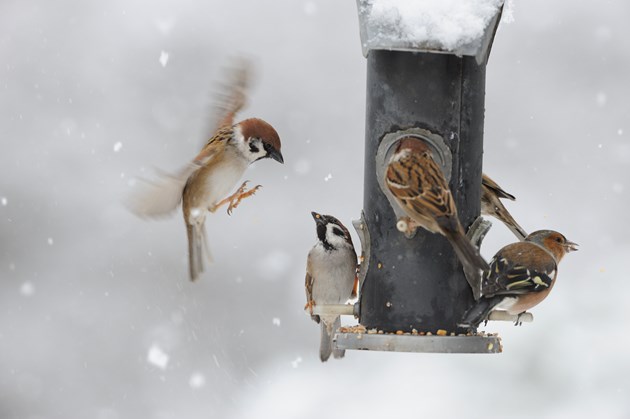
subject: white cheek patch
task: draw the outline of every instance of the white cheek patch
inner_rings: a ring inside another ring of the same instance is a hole
[[[335,228],[339,229],[343,231],[340,227],[334,224],[327,224],[326,237],[327,241],[331,244],[336,247],[346,242],[346,241],[344,236],[340,236],[334,233]]]

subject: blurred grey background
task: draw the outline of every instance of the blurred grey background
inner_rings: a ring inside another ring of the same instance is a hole
[[[316,237],[309,210],[333,214],[348,224],[359,216],[362,204],[365,60],[361,54],[356,7],[353,1],[240,0],[181,0],[85,2],[4,0],[0,5],[0,375],[0,419],[87,418],[95,419],[396,417],[495,418],[630,418],[630,304],[628,194],[630,171],[630,4],[625,1],[518,1],[510,7],[513,22],[502,21],[488,65],[484,170],[519,199],[508,207],[526,229],[555,228],[582,247],[562,261],[558,283],[550,298],[534,311],[536,322],[519,327],[493,323],[485,329],[502,333],[503,355],[442,355],[348,352],[344,360],[321,364],[317,358],[318,329],[303,312],[305,258]],[[245,175],[265,187],[228,217],[222,210],[206,222],[216,263],[194,285],[187,280],[185,233],[181,216],[146,223],[125,211],[120,202],[134,176],[150,176],[155,168],[175,170],[194,156],[206,136],[209,93],[231,55],[248,54],[258,65],[258,83],[243,116],[259,116],[271,122],[282,136],[285,166],[262,160]],[[505,227],[495,223],[482,248],[486,258],[514,239]]]

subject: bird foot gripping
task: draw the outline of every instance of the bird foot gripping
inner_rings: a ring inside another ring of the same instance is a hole
[[[246,190],[246,186],[249,181],[244,181],[242,185],[239,187],[235,193],[227,197],[212,207],[210,208],[210,212],[214,212],[220,207],[225,204],[229,203],[227,211],[228,215],[231,215],[232,211],[237,208],[240,203],[243,199],[251,196],[255,194],[263,185],[258,185],[253,188],[249,190]]]

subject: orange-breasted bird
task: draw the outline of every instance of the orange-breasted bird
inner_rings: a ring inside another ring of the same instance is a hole
[[[539,230],[528,235],[524,241],[510,244],[499,250],[490,263],[490,270],[486,272],[483,278],[481,291],[482,297],[469,309],[460,323],[460,327],[475,328],[484,320],[493,309],[503,309],[514,315],[519,315],[537,305],[547,297],[556,282],[558,264],[566,253],[577,250],[577,244],[568,240],[560,233],[550,230]]]

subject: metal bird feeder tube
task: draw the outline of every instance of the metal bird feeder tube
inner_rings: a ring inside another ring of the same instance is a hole
[[[466,311],[473,303],[473,295],[457,257],[450,244],[444,237],[419,228],[414,237],[409,238],[396,229],[397,217],[379,183],[376,172],[386,170],[375,158],[381,142],[387,134],[411,128],[420,128],[442,138],[451,153],[450,184],[462,225],[467,229],[480,213],[480,189],[482,162],[485,83],[485,64],[478,64],[474,57],[418,52],[374,50],[370,52],[367,61],[367,102],[365,163],[364,216],[370,239],[370,262],[361,288],[360,323],[366,327],[392,332],[403,330],[465,332],[456,326]]]

